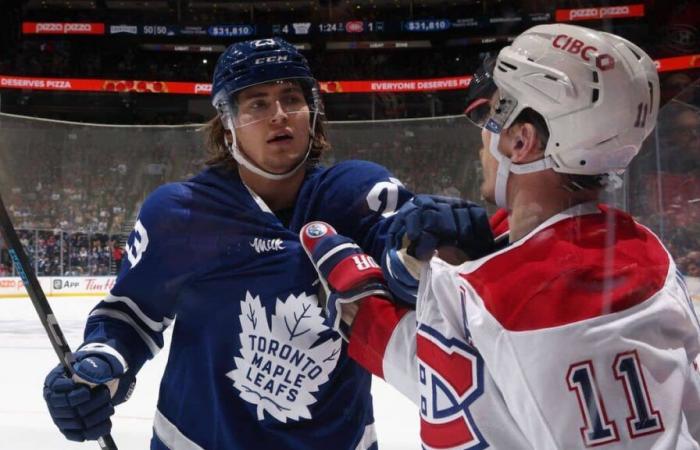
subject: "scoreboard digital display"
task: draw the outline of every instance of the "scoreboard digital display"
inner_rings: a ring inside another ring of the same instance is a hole
[[[23,22],[23,34],[103,34],[127,36],[132,35],[167,37],[190,36],[207,36],[217,38],[245,38],[264,37],[272,35],[295,36],[326,35],[330,36],[374,34],[370,39],[384,39],[387,35],[394,34],[389,39],[406,39],[405,34],[423,33],[427,34],[448,32],[452,30],[482,30],[483,35],[498,27],[501,33],[503,25],[522,27],[540,23],[550,23],[553,19],[553,13],[544,12],[515,16],[495,16],[467,17],[451,19],[443,18],[377,21],[365,20],[355,20],[328,22],[294,22],[274,24],[213,24],[206,26],[155,24],[138,25],[131,23],[67,23],[53,22],[47,23]],[[580,15],[579,10],[571,10]]]
[[[248,37],[256,35],[256,27],[252,25],[246,24],[239,24],[237,25],[220,25],[210,26],[208,29],[208,34],[213,37]]]
[[[336,33],[343,34],[345,33],[350,34],[384,32],[385,30],[385,23],[378,21],[366,21],[354,20],[356,21],[338,22],[326,22],[317,24],[317,29],[320,34],[329,34]]]
[[[447,19],[438,19],[434,20],[410,20],[402,22],[402,30],[409,32],[436,32],[449,30],[451,26],[451,21]]]

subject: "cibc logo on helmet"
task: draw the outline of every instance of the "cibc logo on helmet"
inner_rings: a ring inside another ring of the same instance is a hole
[[[603,71],[611,69],[615,67],[615,61],[613,57],[607,53],[599,54],[597,48],[580,40],[564,34],[561,34],[556,36],[552,42],[552,45],[556,48],[563,50],[575,55],[579,55],[584,61],[589,62],[591,61],[591,56],[595,56],[595,63],[597,68]]]

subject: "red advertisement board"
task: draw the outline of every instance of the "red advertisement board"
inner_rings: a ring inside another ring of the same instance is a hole
[[[81,79],[24,77],[9,76],[0,75],[0,89],[56,90],[69,91],[158,93],[210,95],[211,91],[211,83],[205,83],[129,80]],[[470,76],[444,78],[408,80],[392,80],[336,81],[320,82],[321,90],[326,93],[417,92],[464,89],[469,85]]]
[[[335,93],[369,93],[392,92],[420,92],[446,90],[453,90],[466,89],[472,76],[463,76],[461,77],[455,77],[428,79],[388,80],[370,80],[348,81],[328,81],[320,82],[320,87],[322,92],[330,94]]]
[[[658,72],[665,72],[700,68],[700,54],[695,54],[693,55],[679,56],[660,59],[655,61]]]
[[[105,35],[105,23],[85,23],[63,22],[22,22],[22,34],[70,34],[93,35]]]
[[[573,9],[557,9],[555,15],[556,22],[565,22],[589,20],[615,19],[620,18],[643,17],[645,14],[644,4],[633,4],[629,5],[625,5],[602,7],[581,8]]]
[[[0,89],[48,90],[55,91],[121,92],[175,94],[198,95],[211,95],[211,83],[131,80],[51,78],[28,77],[0,75]],[[348,93],[425,92],[467,89],[472,76],[453,77],[426,79],[335,81],[320,81],[320,89],[326,94]],[[658,71],[665,72],[700,68],[700,54],[696,54],[660,59],[655,61]]]

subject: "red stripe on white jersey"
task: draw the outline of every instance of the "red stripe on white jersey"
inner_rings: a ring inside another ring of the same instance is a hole
[[[464,448],[464,443],[468,443],[473,442],[474,438],[465,421],[461,417],[445,423],[431,423],[421,419],[420,433],[421,439],[425,448],[436,449],[445,449]]]
[[[524,331],[554,327],[585,320],[628,309],[648,299],[661,289],[667,277],[670,264],[669,256],[655,235],[637,223],[626,213],[600,205],[600,213],[569,217],[545,227],[487,260],[472,271],[462,274],[480,296],[488,310],[504,328],[513,331]]]
[[[409,310],[405,308],[401,308],[381,297],[369,297],[362,300],[359,310],[354,320],[347,353],[362,366],[375,375],[384,378],[383,364],[385,351],[394,331],[401,319]]]

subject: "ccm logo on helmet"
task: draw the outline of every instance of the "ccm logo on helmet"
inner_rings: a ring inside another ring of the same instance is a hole
[[[614,68],[615,64],[614,58],[608,54],[598,54],[598,49],[579,40],[563,34],[555,37],[553,41],[553,45],[554,47],[568,52],[575,55],[579,55],[585,62],[590,62],[592,56],[595,56],[595,61],[596,67],[603,71],[604,71]]]
[[[286,55],[281,55],[277,56],[273,56],[258,58],[254,60],[254,64],[256,65],[260,64],[273,63],[283,62],[288,60],[288,56]]]

